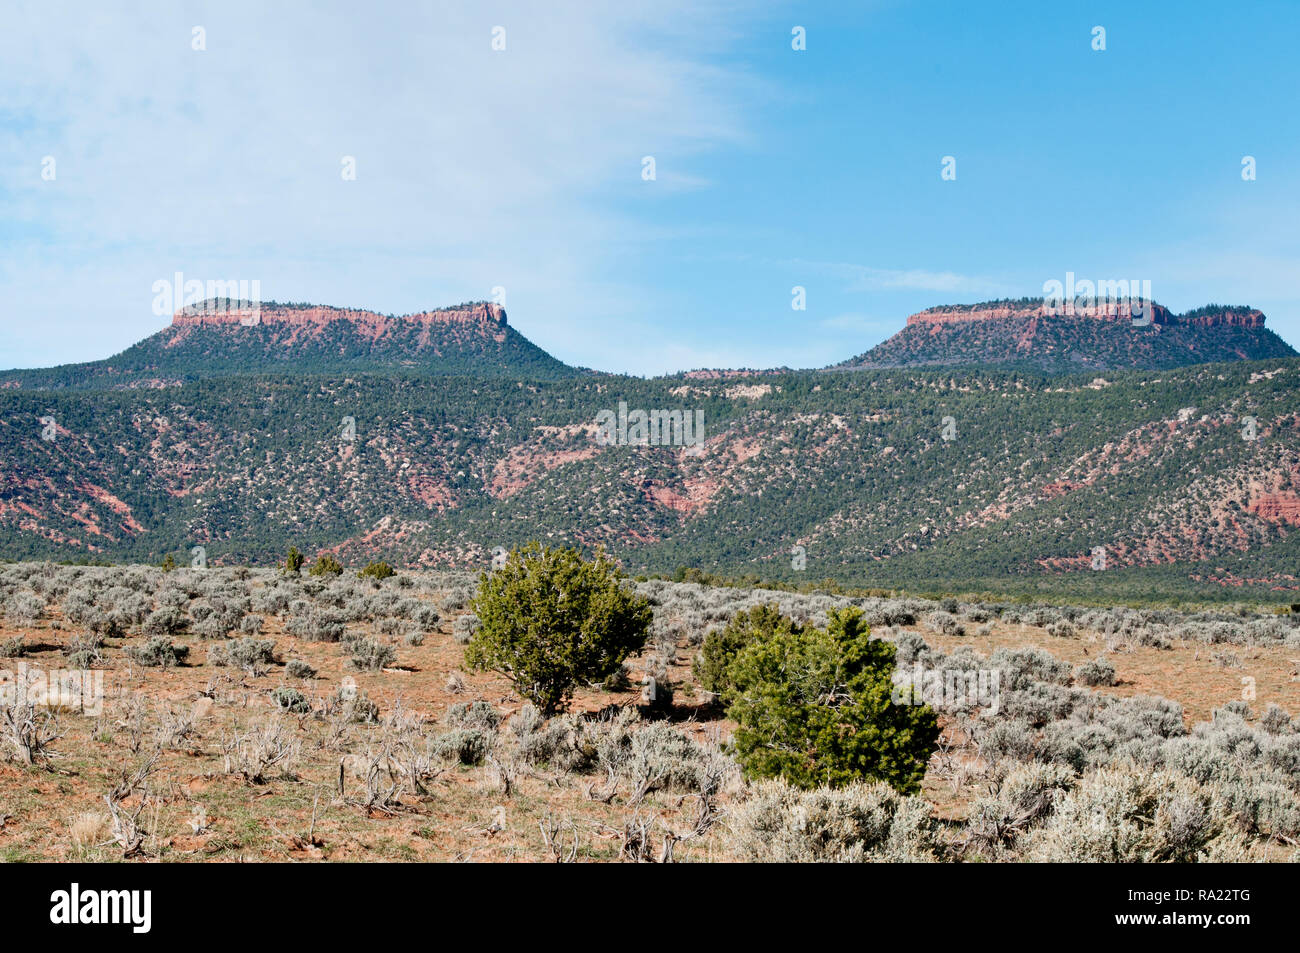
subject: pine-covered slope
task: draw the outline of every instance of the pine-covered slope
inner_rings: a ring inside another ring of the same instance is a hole
[[[494,548],[535,539],[609,548],[632,570],[670,572],[680,565],[794,581],[829,578],[862,585],[1031,591],[1053,587],[1077,594],[1282,594],[1295,590],[1300,521],[1300,358],[1143,372],[1048,376],[980,369],[784,373],[744,379],[650,381],[604,375],[533,382],[394,374],[210,378],[164,390],[0,392],[0,556],[155,560],[202,544],[212,562],[271,562],[293,542],[306,550],[333,549],[353,564],[378,556],[402,564],[487,566]],[[707,438],[702,448],[606,445],[595,440],[595,416],[623,401],[631,408],[703,410]],[[804,546],[806,569],[793,568],[794,546]],[[1093,568],[1098,547],[1107,553],[1104,572]]]

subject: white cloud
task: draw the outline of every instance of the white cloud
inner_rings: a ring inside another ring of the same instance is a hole
[[[844,312],[819,321],[819,327],[827,330],[858,335],[870,333],[891,333],[899,328],[899,317],[879,318],[855,312]]]
[[[590,362],[588,341],[611,321],[638,315],[636,297],[602,285],[607,256],[641,239],[638,225],[591,198],[598,191],[707,189],[709,181],[692,170],[692,156],[747,136],[737,103],[754,89],[750,79],[709,65],[710,55],[729,39],[725,7],[703,8],[689,0],[645,0],[608,6],[575,2],[478,5],[226,3],[200,7],[63,5],[40,0],[9,9],[0,41],[0,73],[9,105],[0,115],[0,165],[6,174],[0,202],[11,228],[0,231],[1,346],[16,364],[101,357],[157,329],[160,323],[150,312],[151,283],[178,270],[192,277],[259,279],[264,297],[357,305],[384,311],[411,311],[507,288],[512,321],[538,344],[577,362]],[[655,154],[660,181],[641,181],[641,156]],[[57,180],[39,179],[44,155],[57,158]],[[356,157],[357,181],[341,179],[342,157]],[[491,30],[506,26],[506,51],[491,50]],[[206,29],[206,51],[191,50],[192,26]],[[57,326],[62,342],[42,338]]]
[[[850,263],[810,261],[796,259],[782,264],[795,268],[802,268],[837,278],[843,282],[843,290],[848,293],[893,290],[933,291],[957,294],[998,295],[1009,293],[1010,286],[986,277],[964,275],[951,272],[939,272],[920,269],[888,269]]]

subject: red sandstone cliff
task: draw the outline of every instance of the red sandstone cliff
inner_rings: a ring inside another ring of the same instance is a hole
[[[1032,303],[1002,302],[966,307],[939,306],[911,315],[907,319],[907,325],[921,324],[934,325],[1014,318],[1035,318],[1054,315],[1092,318],[1098,320],[1131,321],[1133,315],[1128,300],[1101,302],[1089,309],[1074,311],[1067,305],[1050,307],[1041,302]],[[1177,315],[1160,305],[1152,303],[1152,323],[1162,325],[1177,324],[1201,327],[1229,326],[1259,328],[1265,325],[1265,317],[1262,312],[1252,309],[1225,309],[1208,313]]]
[[[263,305],[257,313],[249,309],[222,311],[207,309],[200,305],[184,309],[173,316],[172,326],[210,326],[248,324],[254,321],[261,324],[282,324],[306,326],[321,326],[338,321],[348,321],[360,327],[379,331],[393,323],[446,324],[488,324],[503,328],[507,322],[506,311],[498,304],[481,302],[470,306],[391,317],[369,311],[321,306],[298,308],[275,305]]]
[[[1283,522],[1294,524],[1300,523],[1300,498],[1292,493],[1265,494],[1249,504],[1248,511],[1264,520]]]
[[[1254,328],[1265,327],[1265,317],[1263,313],[1254,309],[1225,309],[1211,314],[1180,317],[1179,323],[1202,327],[1221,326],[1232,326]]]

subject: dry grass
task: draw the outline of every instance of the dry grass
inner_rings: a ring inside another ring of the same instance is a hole
[[[487,861],[616,860],[629,857],[630,831],[649,843],[641,852],[660,856],[668,839],[674,860],[730,861],[721,825],[678,841],[696,823],[696,801],[679,793],[652,792],[633,806],[627,788],[602,799],[602,777],[498,762],[474,766],[446,765],[420,787],[395,782],[391,794],[377,754],[368,793],[365,771],[354,766],[374,753],[382,728],[277,710],[270,693],[282,686],[301,690],[317,710],[349,680],[387,716],[400,708],[413,722],[442,728],[450,705],[484,700],[506,719],[522,707],[507,681],[494,674],[467,671],[452,630],[462,612],[444,614],[435,631],[416,646],[382,634],[373,622],[348,627],[396,648],[397,664],[379,671],[356,671],[342,646],[289,636],[279,617],[268,613],[261,637],[274,640],[279,660],[302,659],[317,671],[310,681],[288,677],[279,663],[262,676],[209,663],[215,643],[184,634],[171,639],[191,649],[183,665],[152,669],[128,662],[123,648],[145,641],[140,635],[105,640],[106,711],[96,718],[64,713],[58,716],[57,760],[45,767],[0,762],[0,860],[122,860],[124,851],[109,823],[104,800],[116,788],[115,810],[139,827],[138,859],[166,861],[316,860]],[[1242,667],[1224,667],[1206,643],[1176,642],[1171,650],[1141,647],[1106,653],[1118,672],[1117,695],[1159,694],[1184,704],[1189,722],[1242,695],[1242,677],[1253,678],[1259,711],[1269,702],[1300,712],[1300,686],[1293,649],[1232,647]],[[984,789],[981,769],[957,720],[944,718],[944,739],[923,789],[940,818],[961,819]],[[986,635],[939,636],[919,625],[905,627],[946,652],[964,644],[986,655],[1001,647],[1040,646],[1074,666],[1107,650],[1104,638],[1088,632],[1062,639],[1034,626],[996,623]],[[677,728],[709,748],[726,739],[730,726],[706,705],[689,672],[694,652],[688,631],[681,640],[668,676],[678,685],[671,718]],[[49,670],[64,666],[63,646],[87,634],[52,609],[33,626],[0,625],[0,640],[25,636],[28,665]],[[273,718],[295,745],[294,758],[274,763],[259,777],[225,767],[231,739],[248,735]],[[595,713],[611,705],[636,707],[644,658],[631,660],[632,687],[622,693],[583,688],[571,710]],[[717,797],[723,813],[742,792],[734,784]],[[421,601],[437,604],[444,592],[419,592]]]
[[[989,635],[942,636],[920,626],[905,627],[923,636],[930,645],[948,652],[965,645],[986,656],[999,648],[1039,647],[1074,666],[1103,654],[1116,667],[1117,685],[1097,690],[1118,696],[1159,695],[1182,703],[1188,724],[1209,719],[1213,710],[1231,701],[1243,698],[1244,678],[1252,679],[1256,698],[1249,703],[1261,710],[1271,701],[1292,712],[1300,712],[1300,650],[1284,647],[1213,646],[1198,642],[1178,641],[1170,650],[1141,645],[1109,651],[1105,637],[1086,631],[1075,637],[1056,637],[1039,627],[998,622]],[[1229,650],[1240,659],[1241,668],[1226,668],[1214,660],[1215,656]]]
[[[330,724],[309,716],[281,716],[301,749],[292,774],[280,777],[272,766],[266,784],[250,784],[238,771],[226,774],[222,742],[255,729],[276,712],[268,694],[281,685],[298,688],[315,703],[335,695],[347,677],[387,715],[399,704],[415,719],[441,724],[451,704],[482,699],[508,717],[521,703],[501,676],[466,671],[449,616],[420,646],[397,644],[397,665],[377,672],[356,672],[341,645],[295,639],[270,615],[262,636],[276,641],[278,657],[305,659],[318,673],[311,681],[289,678],[278,664],[263,678],[207,664],[215,643],[180,634],[171,639],[192,649],[184,664],[163,669],[129,665],[121,649],[142,640],[140,635],[106,640],[105,711],[100,718],[61,714],[54,770],[31,769],[0,761],[0,802],[8,816],[0,832],[0,860],[120,859],[123,851],[111,841],[103,800],[123,769],[135,766],[161,741],[159,762],[142,787],[122,802],[130,814],[144,806],[137,823],[147,832],[139,858],[164,860],[546,860],[552,856],[545,834],[558,819],[576,859],[617,859],[628,809],[619,797],[607,804],[587,799],[584,788],[591,778],[543,772],[519,773],[507,798],[493,766],[453,766],[438,776],[423,797],[401,792],[392,813],[355,807],[355,790],[338,793],[339,762],[346,752],[363,751],[379,727],[353,724],[340,744]],[[30,667],[51,670],[66,665],[61,647],[81,633],[54,612],[39,626],[23,628],[41,648],[24,658]],[[678,796],[651,794],[639,811],[674,828],[689,826]],[[615,694],[580,690],[571,710],[594,712],[609,704],[636,705],[636,691]],[[677,847],[676,859],[716,859],[712,843],[695,841]],[[708,729],[704,723],[685,723],[680,729],[703,740]],[[688,677],[688,657],[674,667],[674,678]],[[190,725],[184,736],[169,732],[180,720]],[[197,834],[192,827],[197,811],[206,818]],[[380,639],[376,625],[354,626]],[[18,633],[5,626],[0,638]],[[423,598],[436,604],[441,592]],[[134,754],[132,733],[141,737]]]

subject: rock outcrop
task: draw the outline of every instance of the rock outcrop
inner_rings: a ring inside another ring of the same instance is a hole
[[[413,324],[488,324],[503,328],[507,323],[506,311],[496,303],[480,302],[460,307],[435,310],[400,316],[386,316],[371,311],[321,306],[294,307],[270,303],[255,309],[248,307],[220,308],[206,302],[180,310],[173,317],[172,326],[209,326],[262,324],[323,325],[345,321],[360,327],[385,327],[392,323]]]
[[[939,325],[953,323],[1046,317],[1068,317],[1112,321],[1131,322],[1134,316],[1129,301],[1104,301],[1087,308],[1076,308],[1070,303],[1053,305],[1042,302],[994,302],[970,306],[940,306],[909,315],[906,325]],[[1265,326],[1265,315],[1258,310],[1245,308],[1205,308],[1179,315],[1156,303],[1150,303],[1152,323],[1159,325],[1179,325],[1195,327],[1228,327],[1261,328]]]
[[[1177,315],[1155,302],[1104,299],[1089,307],[1037,297],[934,307],[909,316],[900,332],[867,352],[835,367],[846,368],[977,365],[1056,373],[1127,368],[1162,369],[1192,364],[1291,357],[1297,353],[1265,326],[1265,315],[1255,308],[1212,304]]]
[[[1292,493],[1276,493],[1265,495],[1251,502],[1248,508],[1249,512],[1263,519],[1273,522],[1284,522],[1290,524],[1300,524],[1300,497]]]

